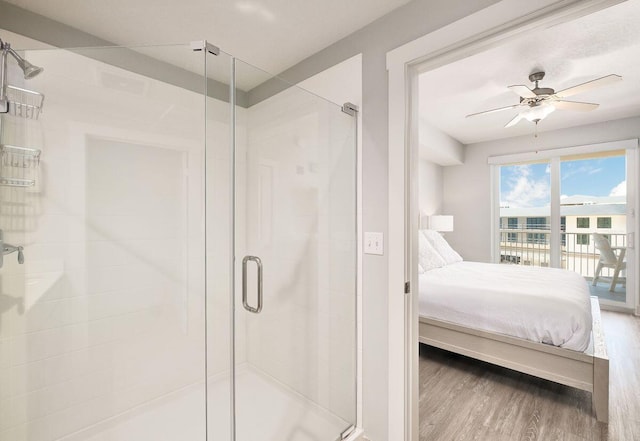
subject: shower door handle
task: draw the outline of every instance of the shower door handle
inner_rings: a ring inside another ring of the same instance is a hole
[[[248,311],[256,314],[261,312],[263,301],[263,269],[261,259],[256,256],[244,256],[242,263],[242,299],[243,307]],[[255,308],[249,305],[247,291],[247,265],[249,261],[255,262],[257,266],[257,305]]]

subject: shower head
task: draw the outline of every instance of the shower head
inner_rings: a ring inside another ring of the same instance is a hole
[[[30,79],[36,76],[43,71],[42,67],[35,66],[23,58],[11,48],[10,44],[0,39],[0,113],[5,113],[9,112],[9,100],[7,96],[8,80],[7,60],[9,54],[14,57],[22,70],[25,79]]]
[[[22,70],[24,74],[24,79],[30,79],[36,76],[43,71],[43,68],[34,65],[28,61],[23,58],[18,54],[11,48],[9,46],[8,50],[15,59]]]
[[[11,47],[9,43],[5,42],[0,39],[0,48],[2,52],[2,65],[0,67],[3,71],[3,76],[6,75],[6,55],[11,54],[16,60],[23,72],[25,79],[30,79],[36,76],[43,71],[43,68],[34,65],[22,57],[16,52]]]

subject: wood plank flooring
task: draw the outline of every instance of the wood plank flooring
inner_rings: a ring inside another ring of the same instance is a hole
[[[591,397],[589,393],[423,345],[420,349],[420,441],[472,440],[507,441],[521,440],[526,441],[640,441],[640,318],[626,314],[603,311],[602,316],[610,361],[610,420],[608,425],[597,422],[592,412]]]

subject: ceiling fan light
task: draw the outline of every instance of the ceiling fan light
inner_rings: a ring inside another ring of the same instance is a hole
[[[531,122],[540,121],[544,119],[550,114],[555,111],[555,106],[548,104],[541,105],[535,106],[526,110],[522,115],[526,119]]]

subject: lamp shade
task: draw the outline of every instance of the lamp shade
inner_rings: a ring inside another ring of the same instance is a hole
[[[555,106],[548,104],[543,104],[531,107],[521,114],[522,116],[531,122],[535,122],[540,121],[546,118],[550,114],[555,111]]]
[[[429,229],[434,230],[440,232],[448,232],[453,231],[454,227],[454,221],[452,215],[433,215],[429,217]]]

